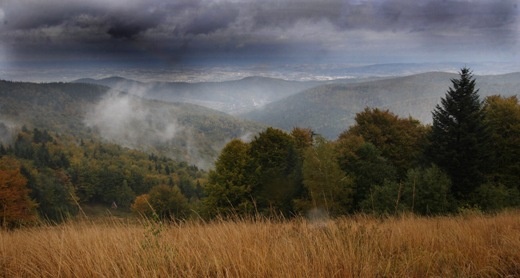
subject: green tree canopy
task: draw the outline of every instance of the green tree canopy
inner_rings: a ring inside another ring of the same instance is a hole
[[[510,188],[515,187],[520,190],[520,106],[517,96],[508,97],[491,96],[486,99],[484,108],[485,114],[485,121],[489,128],[491,133],[494,162],[494,168],[492,182],[496,183],[500,183]]]
[[[28,177],[31,190],[30,196],[39,203],[37,209],[39,214],[43,219],[55,222],[60,222],[70,217],[76,215],[78,211],[77,202],[78,202],[74,188],[67,174],[62,170],[53,170],[48,168],[37,170],[33,170],[32,173],[25,173]]]
[[[308,197],[305,206],[307,209],[316,208],[325,210],[331,215],[340,215],[348,213],[352,208],[353,180],[344,173],[341,169],[336,158],[336,150],[334,144],[321,137],[317,137],[314,146],[306,149],[304,156],[303,167],[303,181]]]
[[[426,215],[430,215],[445,214],[454,210],[453,201],[450,192],[450,188],[451,182],[446,174],[436,166],[433,166],[425,169],[417,168],[408,171],[405,179],[399,182],[386,180],[382,185],[375,186],[371,192],[370,198],[363,200],[362,207],[367,211],[372,211],[379,214],[391,214],[403,212],[411,212]]]
[[[236,139],[229,142],[223,149],[215,164],[215,169],[210,171],[208,183],[205,189],[207,196],[205,199],[205,204],[209,215],[213,216],[217,215],[226,216],[242,215],[250,212],[253,208],[251,192],[251,178],[246,171],[250,161],[248,154],[249,148],[249,144],[243,142],[240,140]]]
[[[381,155],[381,151],[372,144],[367,142],[361,136],[346,134],[342,134],[338,140],[337,145],[337,155],[339,164],[341,168],[346,174],[354,179],[353,207],[355,211],[360,210],[362,202],[370,197],[370,193],[375,186],[383,185],[387,181],[394,181],[396,178],[396,171],[392,164],[385,158]]]
[[[276,213],[280,212],[287,215],[293,213],[293,199],[301,193],[302,186],[298,181],[298,157],[293,137],[286,133],[278,129],[272,128],[268,128],[259,134],[250,144],[249,155],[251,160],[247,170],[252,176],[252,193],[257,203],[257,208],[261,211],[267,212],[272,211]]]

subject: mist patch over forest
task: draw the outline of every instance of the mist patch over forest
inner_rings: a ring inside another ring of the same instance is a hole
[[[125,92],[99,85],[66,83],[46,83],[42,84],[17,82],[0,81],[0,96],[2,103],[0,118],[5,126],[20,128],[25,125],[30,129],[35,127],[86,138],[101,138],[109,142],[146,151],[153,152],[193,164],[206,169],[210,167],[221,148],[232,138],[243,137],[261,130],[263,125],[238,119],[224,113],[193,104],[174,102],[175,103],[144,99],[137,95],[143,91],[133,90]]]

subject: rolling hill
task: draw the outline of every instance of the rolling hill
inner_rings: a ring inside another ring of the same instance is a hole
[[[96,84],[107,86],[117,90],[124,91],[144,98],[172,102],[179,102],[195,104],[230,114],[235,115],[252,111],[272,102],[276,101],[314,87],[325,84],[338,83],[354,83],[369,80],[369,78],[357,78],[322,81],[291,81],[273,78],[252,76],[237,80],[217,82],[201,82],[197,83],[175,82],[142,82],[120,77],[112,77],[101,79],[79,79],[73,82],[80,83]],[[370,80],[377,79],[372,77]]]
[[[249,77],[239,80],[219,82],[203,82],[197,83],[175,82],[141,82],[120,77],[110,77],[98,80],[92,79],[80,79],[73,82],[78,83],[88,83],[108,86],[114,89],[128,92],[145,98],[173,102],[181,102],[195,104],[203,106],[231,114],[243,113],[301,91],[319,85],[319,82],[301,82],[262,77]]]
[[[0,121],[4,138],[7,131],[19,128],[24,125],[30,128],[34,127],[76,136],[82,138],[100,138],[123,146],[150,152],[159,152],[163,155],[193,164],[205,169],[209,168],[223,146],[232,138],[251,136],[264,128],[262,125],[238,119],[224,113],[196,105],[184,103],[172,103],[146,99],[110,89],[104,86],[80,83],[57,83],[37,84],[33,83],[0,81]]]
[[[438,72],[431,72],[416,75],[349,84],[341,83],[318,86],[269,104],[262,108],[242,115],[244,118],[288,130],[294,127],[308,127],[332,140],[354,123],[355,114],[361,111],[366,107],[375,107],[387,109],[403,117],[411,116],[425,123],[431,123],[431,112],[444,95],[451,84],[450,79],[457,78],[457,74]],[[520,72],[502,75],[486,76],[476,76],[477,88],[480,88],[481,97],[497,94],[506,95],[514,95],[520,93]]]
[[[403,117],[411,116],[425,123],[431,122],[431,111],[444,95],[456,74],[436,72],[384,79],[360,80],[341,80],[322,82],[307,82],[287,81],[269,78],[251,77],[236,81],[195,83],[144,83],[117,77],[99,80],[83,79],[73,83],[52,83],[42,84],[0,81],[0,138],[7,138],[10,129],[24,125],[70,134],[84,138],[99,138],[128,147],[153,152],[159,152],[175,159],[189,162],[205,169],[209,168],[223,146],[232,138],[246,138],[262,130],[267,125],[289,130],[295,127],[308,127],[332,140],[354,123],[355,114],[367,107],[377,107],[389,110]],[[494,94],[515,95],[520,91],[520,72],[502,75],[476,76],[478,86],[482,97]],[[245,120],[192,103],[199,103],[209,107],[221,105],[220,110],[247,111],[254,106],[253,100],[261,100],[262,108],[240,114]]]

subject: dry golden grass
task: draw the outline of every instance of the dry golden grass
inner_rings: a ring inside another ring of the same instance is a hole
[[[489,216],[475,215],[451,217],[422,218],[409,216],[384,219],[360,216],[316,223],[303,220],[279,221],[264,220],[256,221],[216,221],[209,223],[193,222],[162,226],[153,222],[133,223],[110,221],[101,224],[84,221],[55,226],[48,226],[0,232],[0,277],[354,277],[520,277],[520,211]]]

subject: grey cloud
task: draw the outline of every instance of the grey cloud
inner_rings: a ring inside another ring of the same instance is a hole
[[[36,1],[24,0],[18,1],[10,0],[3,7],[5,15],[6,27],[11,30],[15,30],[22,31],[42,28],[46,27],[64,25],[81,15],[86,15],[98,17],[107,13],[103,10],[86,2],[73,1],[67,2],[54,0],[44,1]]]
[[[161,21],[164,16],[163,10],[150,8],[141,4],[133,6],[129,3],[127,6],[115,7],[104,6],[97,3],[86,1],[61,1],[57,0],[43,1],[12,1],[7,4],[4,9],[7,32],[11,31],[21,33],[36,33],[51,28],[91,30],[97,35],[99,39],[106,39],[105,35],[107,34],[114,38],[134,38],[137,34],[146,30],[157,26]],[[69,40],[84,41],[84,32],[77,32],[73,33],[64,32],[60,33]]]
[[[193,9],[191,14],[188,19],[188,21],[184,23],[182,30],[185,34],[191,34],[195,35],[202,34],[207,34],[212,33],[220,29],[227,28],[230,24],[236,20],[239,13],[238,9],[234,6],[230,4],[221,4],[201,8]]]
[[[117,20],[108,23],[106,28],[108,29],[107,32],[112,38],[119,39],[123,38],[126,39],[134,39],[140,33],[146,30],[155,26],[154,22],[140,21]]]
[[[378,1],[338,0],[311,1],[307,0],[259,1],[181,1],[133,1],[115,6],[99,5],[100,1],[20,1],[10,1],[5,10],[5,17],[11,29],[23,30],[62,25],[72,22],[81,15],[87,15],[104,20],[106,32],[115,38],[134,38],[137,34],[157,27],[162,24],[175,24],[175,35],[187,35],[209,34],[228,27],[233,23],[238,23],[240,18],[248,18],[254,30],[239,30],[244,32],[271,27],[287,28],[301,21],[313,21],[328,20],[340,30],[362,29],[373,30],[425,30],[443,28],[495,28],[514,23],[517,19],[518,8],[515,0],[490,1],[484,0],[469,1],[465,0],[426,1],[406,0],[382,0]],[[167,18],[174,19],[168,22]]]
[[[408,31],[412,29],[418,29],[418,26],[435,29],[448,27],[455,28],[465,27],[474,28],[480,28],[499,27],[513,23],[517,20],[518,12],[517,2],[513,0],[492,1],[480,0],[473,1],[459,0],[431,0],[427,1],[405,0],[361,1],[343,1],[339,0],[311,1],[285,0],[287,1],[263,1],[251,6],[251,11],[257,27],[270,26],[289,26],[303,20],[327,20],[341,29],[390,30],[394,29]]]
[[[260,1],[254,4],[249,7],[256,28],[261,28],[267,26],[280,26],[285,27],[290,26],[302,20],[320,20],[325,19],[334,22],[338,22],[341,18],[348,1],[327,0],[323,1],[300,1],[294,0],[278,1],[274,1]]]
[[[221,1],[187,0],[140,0],[126,1],[92,0],[88,1],[70,0],[50,0],[46,1],[28,0],[7,0],[6,4],[0,5],[5,23],[0,29],[0,39],[7,46],[13,57],[27,55],[31,48],[36,52],[59,48],[64,51],[68,48],[70,53],[83,53],[102,58],[107,52],[111,55],[131,55],[150,52],[161,60],[180,61],[189,56],[206,57],[225,57],[242,54],[251,56],[289,53],[294,55],[299,51],[341,51],[364,48],[364,44],[371,44],[374,34],[380,34],[384,39],[395,40],[407,36],[428,45],[455,38],[455,42],[483,43],[488,48],[494,45],[516,46],[518,39],[518,6],[516,0],[443,0],[325,0],[321,1],[301,0],[225,0]],[[388,32],[400,35],[394,38],[388,36]],[[396,45],[393,40],[387,45]]]

